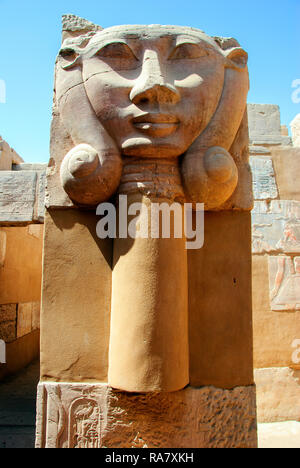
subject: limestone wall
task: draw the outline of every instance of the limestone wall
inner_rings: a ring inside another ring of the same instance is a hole
[[[300,165],[300,147],[294,146],[284,127],[280,123],[280,112],[278,106],[270,105],[249,104],[248,108],[251,162],[253,177],[255,204],[252,214],[253,290],[254,340],[254,366],[258,369],[255,376],[258,393],[258,420],[262,422],[286,420],[291,419],[300,420],[300,410],[299,405],[300,397],[299,374],[300,365],[295,358],[295,348],[296,340],[300,340],[300,187],[299,183]]]
[[[11,157],[14,153],[7,144],[3,139],[0,143],[0,339],[6,343],[6,363],[0,363],[0,379],[6,375],[18,371],[39,355],[39,330],[42,264],[43,226],[44,183],[45,165],[33,165],[23,164],[21,158]],[[5,151],[1,152],[1,146]]]

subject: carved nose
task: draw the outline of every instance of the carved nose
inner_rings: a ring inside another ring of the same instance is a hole
[[[155,51],[146,51],[144,58],[142,71],[130,93],[130,99],[135,104],[159,103],[174,104],[179,101],[180,97],[179,93],[173,85],[167,82],[165,77],[162,71],[158,56]]]

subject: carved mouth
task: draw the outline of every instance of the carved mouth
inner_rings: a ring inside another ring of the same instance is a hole
[[[170,135],[178,129],[179,121],[175,116],[164,114],[145,114],[140,116],[133,118],[132,122],[135,127],[141,132],[150,136],[157,137],[166,137]]]

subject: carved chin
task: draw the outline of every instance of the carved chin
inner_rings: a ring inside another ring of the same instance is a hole
[[[136,157],[159,157],[163,158],[174,157],[178,157],[185,152],[185,147],[181,144],[180,146],[176,141],[164,138],[157,138],[155,139],[147,137],[136,137],[127,139],[123,142],[121,148],[124,155]]]

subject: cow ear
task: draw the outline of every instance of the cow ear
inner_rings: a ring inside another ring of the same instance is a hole
[[[240,47],[236,47],[225,51],[225,55],[228,61],[227,66],[230,68],[235,68],[242,69],[246,68],[248,61],[248,56],[247,52]]]

